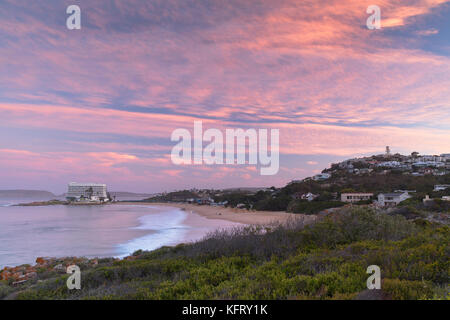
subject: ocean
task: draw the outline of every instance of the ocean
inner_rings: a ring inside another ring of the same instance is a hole
[[[0,268],[25,264],[34,264],[37,257],[54,257],[81,256],[91,258],[100,257],[124,257],[139,249],[148,250],[153,250],[158,248],[201,239],[208,233],[220,228],[226,228],[235,226],[240,224],[219,220],[207,219],[198,215],[175,208],[153,205],[127,205],[115,204],[96,206],[34,206],[30,207],[16,206],[10,206],[19,201],[12,201],[0,200]]]

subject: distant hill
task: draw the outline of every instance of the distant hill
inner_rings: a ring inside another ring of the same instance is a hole
[[[222,189],[222,191],[229,192],[246,192],[255,193],[259,191],[264,191],[268,189],[270,189],[266,187],[240,187],[236,188],[232,188]]]
[[[41,200],[52,199],[56,197],[53,193],[47,191],[39,190],[0,190],[0,199],[30,199]]]
[[[153,196],[154,196],[154,194],[138,193],[127,192],[117,191],[112,191],[108,193],[110,193],[111,197],[116,197],[116,200],[124,201],[125,200],[141,200],[149,198]]]

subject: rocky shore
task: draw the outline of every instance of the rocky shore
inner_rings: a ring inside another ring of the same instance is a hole
[[[83,257],[66,257],[62,258],[38,257],[35,265],[26,264],[14,267],[4,267],[0,272],[0,281],[5,281],[8,285],[13,286],[24,284],[28,282],[34,282],[38,281],[42,278],[48,278],[58,274],[65,274],[68,266],[76,265],[83,270],[89,269],[95,267],[101,263],[109,263],[122,260],[118,258],[104,258],[100,259],[98,258],[90,259]],[[136,254],[123,258],[123,260],[134,260],[140,256]]]

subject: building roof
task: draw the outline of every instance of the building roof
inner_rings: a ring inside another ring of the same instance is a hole
[[[68,184],[70,185],[68,186],[77,186],[86,187],[84,186],[93,187],[106,187],[106,184],[90,183],[80,183],[72,182]]]
[[[398,197],[402,195],[403,194],[405,193],[381,193],[383,194],[379,194],[384,196],[387,197]]]
[[[361,192],[349,192],[345,193],[342,193],[342,195],[373,195],[373,193]]]

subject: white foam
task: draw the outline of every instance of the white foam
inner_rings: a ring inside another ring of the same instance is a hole
[[[184,239],[189,227],[183,224],[186,217],[186,213],[178,209],[174,209],[150,214],[139,218],[140,225],[132,229],[152,231],[148,235],[134,239],[122,244],[117,245],[118,258],[122,258],[138,250],[154,250],[163,246],[174,245],[180,243]]]

